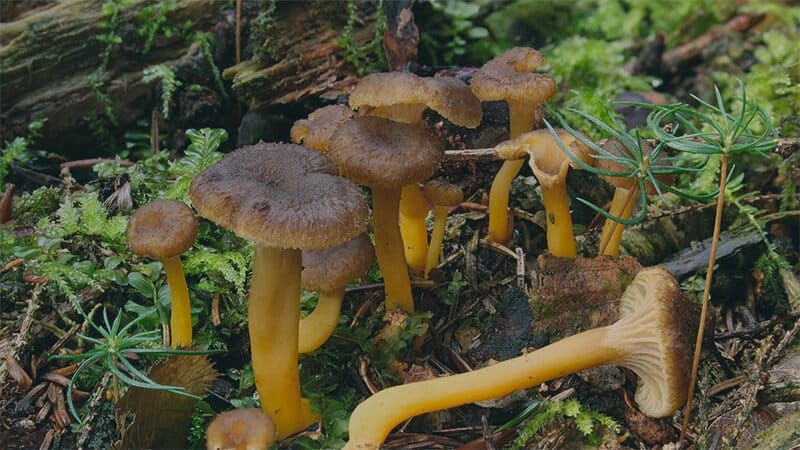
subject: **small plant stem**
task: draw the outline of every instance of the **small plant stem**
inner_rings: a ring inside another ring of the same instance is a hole
[[[241,26],[242,18],[241,14],[242,0],[236,0],[235,39],[235,63],[238,64],[241,62]]]
[[[610,219],[606,219],[601,238],[599,249],[599,255],[607,255],[618,256],[622,233],[625,225]],[[614,216],[624,219],[629,219],[632,213],[639,190],[638,186],[632,189],[616,188],[609,213]]]
[[[447,223],[447,216],[449,208],[446,206],[436,205],[434,208],[434,222],[431,234],[430,248],[429,249],[425,265],[424,278],[428,279],[430,270],[438,264]]]
[[[693,360],[690,381],[684,414],[684,418],[682,426],[679,441],[685,438],[691,414],[692,401],[697,379],[697,375],[700,357],[701,346],[704,335],[704,327],[708,311],[708,302],[710,295],[710,291],[721,228],[721,222],[724,205],[724,196],[727,182],[728,160],[727,152],[723,151],[721,155],[721,160],[719,190],[716,207],[714,227],[707,271],[701,306],[701,311]]]

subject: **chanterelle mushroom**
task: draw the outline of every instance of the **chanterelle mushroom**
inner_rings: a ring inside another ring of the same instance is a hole
[[[306,353],[316,350],[331,336],[338,322],[340,310],[346,286],[351,280],[366,273],[375,261],[375,253],[374,248],[368,236],[362,233],[355,238],[341,245],[318,251],[304,251],[302,255],[303,270],[301,276],[302,287],[306,290],[320,292],[316,308],[307,316],[300,321],[299,334],[299,353]]]
[[[494,149],[502,159],[514,160],[530,154],[529,164],[541,187],[542,199],[546,214],[546,230],[548,249],[554,256],[576,256],[576,248],[566,187],[566,177],[569,167],[578,168],[563,151],[547,128],[525,133],[514,139],[500,143]],[[578,159],[587,164],[593,163],[592,150],[564,129],[556,130],[560,142]]]
[[[240,408],[221,413],[210,423],[206,431],[206,450],[264,450],[270,447],[276,440],[276,427],[272,419],[261,410],[256,408]]]
[[[536,69],[544,64],[544,58],[540,52],[532,48],[516,47],[485,63],[474,75],[471,82],[471,90],[481,101],[496,101],[505,100],[509,108],[509,130],[511,139],[531,130],[538,114],[541,118],[541,105],[557,91],[555,81],[550,75],[537,73]],[[510,185],[523,166],[523,161],[505,161],[496,175],[490,188],[489,209],[489,232],[488,239],[500,243],[507,243],[511,238],[510,218],[507,213]]]
[[[635,399],[641,411],[653,417],[668,416],[680,407],[686,395],[691,365],[691,350],[697,323],[696,309],[681,293],[676,280],[663,267],[652,267],[640,271],[620,299],[620,319],[612,325],[583,332],[521,356],[466,373],[392,387],[378,392],[357,406],[350,418],[348,449],[377,449],[394,426],[411,417],[424,413],[503,396],[574,372],[601,365],[619,365],[630,369],[640,377]]]
[[[191,209],[183,203],[175,200],[155,200],[137,209],[131,217],[126,230],[127,244],[132,252],[141,256],[148,256],[160,260],[165,269],[171,296],[171,319],[170,324],[171,344],[173,348],[189,345],[192,340],[191,314],[188,291],[180,255],[194,244],[198,230],[198,223]]]
[[[298,369],[298,332],[300,309],[301,249],[318,249],[337,245],[359,234],[367,223],[369,212],[360,189],[352,182],[338,175],[338,168],[326,155],[298,145],[261,143],[240,149],[228,154],[219,162],[207,168],[194,179],[190,187],[190,196],[199,214],[256,243],[248,311],[248,316],[254,377],[263,408],[277,424],[279,439],[300,431],[318,419],[301,396]]]
[[[410,313],[414,310],[409,277],[398,222],[399,199],[402,186],[428,179],[439,166],[445,150],[440,142],[423,128],[372,116],[359,116],[345,123],[332,137],[328,147],[328,154],[339,166],[343,175],[371,189],[374,214],[373,221],[377,258],[385,283],[387,310],[398,305]]]

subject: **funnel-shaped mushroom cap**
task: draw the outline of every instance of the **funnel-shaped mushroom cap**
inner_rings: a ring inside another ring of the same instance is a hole
[[[542,186],[551,186],[560,180],[564,180],[569,167],[578,168],[562,150],[548,129],[540,129],[523,134],[516,138],[499,144],[494,148],[498,156],[504,159],[522,159],[526,154],[530,155],[529,163],[537,179]],[[591,165],[595,160],[591,157],[593,150],[581,142],[564,129],[555,129],[560,141],[576,158],[587,164]]]
[[[692,359],[692,349],[695,339],[698,320],[696,312],[692,310],[692,304],[684,299],[676,279],[664,267],[652,267],[641,270],[625,291],[620,301],[620,320],[609,327],[608,344],[627,354],[615,362],[634,371],[641,378],[634,397],[642,412],[653,417],[663,417],[671,414],[681,406],[685,400],[690,378]]]
[[[630,173],[638,169],[625,166],[613,160],[604,158],[597,157],[594,166],[598,169],[613,172]],[[626,149],[620,141],[615,138],[611,138],[604,142],[600,147],[612,155],[622,157],[630,157],[630,150]],[[613,176],[601,175],[599,176],[616,187],[630,190],[636,183],[636,177]],[[654,161],[648,159],[647,163],[652,167],[663,169],[668,168],[672,165],[670,161],[664,159],[667,155],[662,151]],[[660,182],[669,185],[674,184],[674,175],[670,174],[655,174],[655,178]],[[643,155],[647,156],[653,153],[653,146],[646,140],[641,140],[641,148]],[[655,188],[649,179],[645,179],[645,187],[648,195],[653,195],[655,192]]]
[[[352,238],[363,230],[369,217],[369,211],[360,189],[353,182],[337,175],[338,169],[331,159],[319,152],[294,144],[270,144],[261,143],[239,149],[226,155],[221,161],[207,168],[194,179],[190,187],[190,197],[199,214],[234,232],[241,237],[263,243],[269,247],[315,249],[330,247]]]
[[[179,201],[171,200],[155,200],[137,209],[130,219],[126,230],[127,244],[132,252],[141,256],[147,256],[158,259],[171,258],[179,255],[190,248],[195,241],[198,231],[198,223],[191,209],[185,204]]]
[[[375,253],[374,248],[368,236],[364,232],[355,238],[341,245],[318,251],[303,251],[302,260],[303,269],[301,273],[301,281],[303,289],[313,291],[328,292],[333,291],[346,285],[355,278],[364,275],[375,261]]]
[[[379,117],[369,116],[361,116],[348,121],[335,132],[328,145],[328,154],[339,166],[343,175],[362,185],[376,188],[393,189],[429,178],[437,170],[444,155],[444,148],[439,140],[430,134],[424,127],[396,122]]]
[[[291,140],[296,143],[315,150],[325,152],[331,136],[342,124],[354,116],[354,112],[346,106],[342,105],[330,105],[318,109],[312,112],[307,119],[302,119],[295,122],[290,131]]]
[[[456,125],[472,128],[479,126],[482,116],[481,103],[472,92],[467,84],[460,80],[450,77],[422,77],[406,72],[373,73],[363,78],[350,94],[349,103],[352,108],[361,110],[365,114],[374,115],[408,123],[419,123],[425,107],[432,109]]]
[[[260,409],[256,408],[242,408],[224,412],[218,415],[209,425],[206,431],[206,448],[210,450],[225,449],[248,450],[259,450],[268,448],[277,440],[277,432],[275,424],[269,416]]]
[[[554,79],[550,75],[536,73],[536,69],[545,63],[541,52],[531,48],[517,47],[509,50],[484,64],[474,75],[471,82],[471,90],[479,99],[484,101],[515,100],[529,102],[535,104],[541,104],[548,100],[555,92],[556,86]]]
[[[460,186],[443,180],[435,179],[427,181],[424,187],[424,195],[433,205],[448,206],[452,206],[457,205],[463,201],[463,192]]]

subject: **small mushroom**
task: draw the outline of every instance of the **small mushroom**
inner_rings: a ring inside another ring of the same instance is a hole
[[[512,139],[531,130],[537,117],[541,118],[541,105],[556,92],[555,80],[549,75],[537,73],[536,70],[544,64],[544,58],[540,52],[532,48],[516,47],[485,63],[474,75],[471,82],[472,92],[482,101],[496,101],[505,100],[509,108],[509,132]],[[498,243],[506,243],[511,239],[512,233],[511,219],[508,213],[508,206],[510,187],[513,180],[522,168],[524,161],[504,161],[492,183],[489,196],[489,216],[488,239]]]
[[[192,341],[192,332],[191,315],[188,291],[180,255],[194,244],[198,230],[198,223],[191,209],[184,203],[173,200],[155,200],[137,209],[131,217],[126,230],[127,245],[132,252],[140,256],[146,256],[160,260],[165,269],[171,296],[171,347],[176,348],[189,345]]]
[[[341,245],[318,251],[303,251],[302,258],[301,286],[305,290],[319,292],[318,303],[314,310],[299,322],[299,353],[305,353],[313,351],[320,347],[333,333],[338,322],[342,302],[346,286],[352,279],[365,274],[375,260],[374,248],[368,236],[362,233],[355,238]]]
[[[296,121],[293,125],[290,131],[290,137],[293,142],[324,153],[331,136],[341,125],[352,118],[355,114],[349,107],[342,105],[330,105],[318,109],[312,112],[307,118]]]
[[[526,133],[514,139],[500,143],[494,148],[499,157],[510,160],[523,158],[526,154],[530,155],[529,164],[541,187],[542,197],[546,215],[546,228],[548,251],[555,256],[576,256],[576,248],[566,188],[566,176],[569,167],[578,168],[562,150],[547,128]],[[564,129],[557,129],[557,133],[562,144],[571,151],[574,156],[586,164],[593,164],[592,150]]]
[[[437,170],[445,150],[440,142],[423,128],[372,116],[359,116],[345,123],[333,135],[328,146],[328,154],[339,166],[343,175],[360,184],[372,188],[373,222],[377,259],[384,278],[387,310],[399,306],[408,312],[413,312],[414,306],[399,225],[399,200],[402,186],[412,184],[428,178]]]
[[[337,245],[362,233],[370,215],[360,188],[352,182],[338,175],[339,170],[331,159],[319,152],[294,144],[260,144],[241,148],[228,154],[220,161],[202,171],[190,185],[190,196],[199,214],[234,232],[241,237],[256,242],[248,307],[249,331],[254,378],[264,411],[276,422],[279,439],[300,431],[318,419],[306,400],[301,398],[298,368],[298,339],[300,315],[301,249],[320,249]]]
[[[270,417],[258,408],[241,408],[220,413],[209,425],[206,430],[206,450],[226,450],[230,449],[241,450],[264,450],[270,447],[277,439],[276,426]]]
[[[644,177],[645,195],[652,195],[656,193],[655,187],[645,174],[649,167],[637,168],[626,167],[610,158],[596,158],[595,168],[609,172],[626,173],[631,176],[619,176],[599,175],[615,187],[614,194],[610,207],[609,214],[625,220],[629,219],[641,193],[639,181],[639,177]],[[608,218],[604,224],[599,247],[599,255],[618,256],[621,238],[625,225]],[[655,160],[650,160],[649,155],[653,152],[653,147],[646,139],[639,142],[644,156],[642,164],[664,168],[671,166],[670,162],[663,158],[664,153],[659,153]],[[617,157],[623,157],[630,156],[624,145],[618,139],[609,139],[600,147],[611,155]],[[674,175],[660,173],[654,175],[658,182],[670,185],[674,183]]]
[[[441,180],[429,180],[424,187],[424,192],[425,196],[434,206],[434,220],[428,253],[426,261],[424,275],[427,280],[430,270],[437,265],[441,251],[447,221],[448,207],[457,205],[463,201],[463,193],[460,186]]]
[[[639,272],[620,298],[620,319],[611,325],[586,331],[526,354],[469,372],[391,387],[378,392],[357,406],[350,418],[348,442],[344,449],[378,449],[393,427],[416,415],[466,404],[501,397],[571,373],[602,365],[616,365],[630,368],[639,378],[635,399],[640,410],[649,416],[662,417],[670,415],[681,406],[686,396],[691,366],[691,350],[698,321],[695,306],[682,295],[677,281],[663,267],[652,267]]]

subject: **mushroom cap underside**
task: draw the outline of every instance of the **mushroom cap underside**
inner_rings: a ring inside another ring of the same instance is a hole
[[[432,204],[442,206],[453,206],[463,202],[463,192],[461,186],[438,179],[432,179],[425,183],[424,190],[425,196]]]
[[[684,297],[676,280],[665,268],[658,266],[642,269],[626,289],[620,301],[620,320],[610,327],[614,330],[609,335],[611,344],[619,347],[625,355],[617,363],[631,369],[640,377],[635,399],[642,412],[653,417],[663,417],[671,414],[684,404],[691,374],[692,354],[699,316],[696,306]]]
[[[339,166],[343,175],[362,185],[375,188],[392,189],[424,180],[433,175],[438,168],[444,155],[444,148],[441,142],[428,132],[424,127],[396,122],[383,118],[371,116],[359,116],[345,123],[332,137],[328,147],[328,154]]]
[[[226,155],[221,161],[207,168],[194,179],[190,187],[190,197],[199,214],[234,232],[239,236],[271,247],[313,249],[331,247],[352,238],[364,229],[369,217],[369,210],[360,188],[351,181],[339,176],[337,166],[325,154],[294,144],[270,144],[261,143],[239,149]]]
[[[266,449],[276,441],[277,437],[276,426],[270,417],[259,408],[240,408],[221,413],[210,423],[206,431],[206,449]]]
[[[132,252],[141,256],[147,256],[158,259],[171,258],[179,255],[190,248],[195,241],[198,231],[198,222],[191,209],[183,202],[172,200],[161,199],[152,201],[137,209],[130,218],[126,229],[127,245]]]

